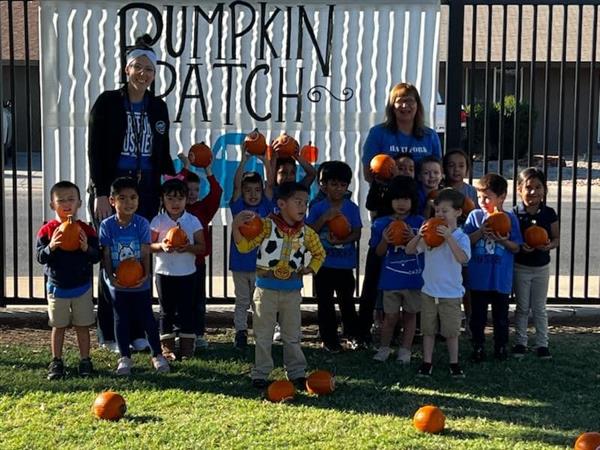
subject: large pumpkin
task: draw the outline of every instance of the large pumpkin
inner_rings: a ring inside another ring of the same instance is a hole
[[[499,235],[504,236],[509,235],[511,228],[511,222],[510,218],[507,214],[502,211],[495,210],[488,217],[486,221],[487,224],[490,229]]]
[[[264,155],[266,151],[267,147],[265,136],[256,129],[249,133],[246,137],[244,142],[246,150],[251,154],[256,155]]]
[[[187,244],[189,242],[188,237],[185,231],[181,227],[178,222],[177,225],[169,229],[166,234],[164,241],[169,246],[177,248]]]
[[[255,216],[250,220],[241,224],[239,228],[240,233],[247,239],[251,240],[258,236],[263,230],[263,223],[259,216]]]
[[[425,222],[423,232],[423,239],[428,247],[432,248],[440,246],[444,242],[445,238],[437,234],[437,227],[441,225],[447,225],[446,221],[442,218],[438,217],[433,217]]]
[[[306,160],[310,163],[314,163],[317,161],[318,157],[318,148],[312,144],[310,140],[308,144],[303,146],[300,152],[300,155]]]
[[[409,242],[410,238],[408,238],[406,233],[410,232],[409,226],[402,220],[398,219],[391,222],[388,229],[391,236],[392,245],[397,246],[405,245]]]
[[[107,391],[98,395],[92,406],[92,412],[94,416],[100,419],[116,421],[123,417],[127,410],[126,403],[123,397],[119,394],[111,391]]]
[[[587,432],[581,434],[577,439],[575,443],[574,450],[597,450],[600,446],[600,433],[596,432]]]
[[[116,270],[116,275],[117,281],[121,286],[126,287],[131,287],[137,285],[144,275],[144,270],[142,265],[137,259],[133,258],[129,258],[121,261],[118,266]]]
[[[329,230],[338,240],[342,240],[346,238],[350,235],[351,231],[351,225],[347,219],[343,214],[339,213],[326,223],[329,229]]]
[[[285,380],[278,380],[273,382],[268,386],[266,395],[268,400],[273,402],[277,402],[288,401],[293,399],[296,391],[294,385],[291,381]]]
[[[391,156],[383,154],[379,154],[374,156],[370,162],[370,168],[373,174],[377,176],[382,179],[390,179],[393,175],[393,171],[396,163]]]
[[[191,164],[197,167],[204,168],[210,164],[212,160],[212,152],[209,146],[208,146],[203,142],[192,145],[190,149],[188,154],[188,158]]]
[[[61,242],[59,247],[63,250],[68,251],[74,251],[80,249],[80,231],[81,229],[78,223],[73,220],[73,216],[69,215],[66,221],[61,223],[58,230],[62,232]]]
[[[329,371],[323,370],[317,370],[309,375],[306,380],[306,388],[308,393],[318,395],[326,395],[332,393],[335,389],[335,377]]]
[[[298,147],[298,143],[294,138],[290,136],[285,133],[283,133],[274,140],[273,146],[276,150],[279,157],[290,157],[294,155]]]
[[[445,416],[441,410],[437,407],[432,405],[427,405],[418,409],[413,418],[413,424],[416,429],[422,432],[433,433],[439,433],[445,428]]]
[[[528,246],[532,248],[537,248],[545,245],[548,243],[549,237],[547,232],[544,228],[537,225],[535,221],[533,221],[531,226],[526,229],[524,233],[524,239]]]

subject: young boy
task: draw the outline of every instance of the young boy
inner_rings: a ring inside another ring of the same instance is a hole
[[[256,278],[256,249],[246,253],[240,253],[237,248],[234,239],[231,239],[230,248],[229,268],[232,272],[234,287],[235,302],[234,311],[234,325],[235,331],[234,346],[239,350],[246,350],[248,337],[248,313],[254,292]],[[271,185],[272,173],[269,166],[262,157],[257,157],[262,161],[267,181],[265,187],[260,175],[256,172],[243,172],[250,155],[243,149],[242,158],[234,176],[233,193],[230,202],[230,209],[233,217],[245,210],[253,212],[263,219],[273,210]]]
[[[309,189],[317,174],[314,168],[301,154],[298,147],[293,157],[279,157],[277,151],[277,142],[273,147],[271,162],[271,169],[274,176],[270,186],[273,190],[273,201],[276,202],[278,195],[278,189],[281,184],[285,182],[296,182],[297,171],[296,160],[300,165],[306,174],[299,183]],[[276,208],[274,213],[277,213]]]
[[[281,184],[279,197],[277,201],[280,212],[262,220],[263,226],[262,232],[252,240],[244,239],[239,230],[240,225],[254,217],[255,213],[251,211],[243,211],[234,218],[232,226],[234,239],[239,252],[246,253],[258,247],[256,263],[256,287],[253,298],[254,306],[253,325],[256,344],[255,355],[255,364],[251,373],[253,386],[264,389],[268,384],[267,379],[274,366],[271,352],[272,338],[278,314],[283,343],[284,367],[288,378],[295,383],[297,389],[305,389],[305,380],[306,360],[300,345],[301,331],[301,315],[300,306],[302,298],[300,291],[303,286],[303,274],[317,273],[325,258],[325,253],[318,236],[312,229],[304,224],[308,200],[308,189],[299,183],[290,182]],[[307,251],[311,253],[311,260],[307,265],[305,259]]]
[[[310,200],[309,205],[309,210],[317,203],[327,198],[325,190],[325,184],[324,180],[327,176],[326,174],[330,167],[338,161],[325,161],[318,166],[317,170],[318,190],[314,197]],[[352,192],[348,190],[343,197],[349,200],[352,196]]]
[[[75,329],[80,355],[78,370],[80,376],[85,377],[91,375],[93,368],[89,355],[90,347],[89,327],[95,323],[92,299],[92,286],[93,264],[100,262],[98,237],[92,227],[79,220],[73,223],[79,224],[79,248],[73,251],[66,251],[61,248],[63,233],[59,228],[62,222],[67,221],[70,215],[74,220],[81,205],[80,190],[76,185],[68,181],[60,181],[50,188],[50,208],[55,211],[57,219],[50,221],[41,227],[37,234],[36,252],[38,262],[44,265],[44,273],[47,277],[48,306],[49,324],[52,328],[51,337],[51,348],[53,359],[50,364],[47,379],[52,380],[63,378],[65,374],[64,364],[62,359],[65,330],[71,323]]]
[[[469,238],[457,225],[457,219],[461,216],[464,197],[461,193],[451,188],[447,188],[440,191],[434,202],[435,216],[445,220],[446,225],[438,225],[436,234],[444,237],[444,242],[438,247],[428,248],[423,239],[425,224],[421,227],[418,234],[406,246],[406,254],[415,254],[421,251],[425,251],[425,264],[423,275],[421,318],[421,327],[423,334],[423,361],[417,375],[429,377],[432,373],[432,357],[439,319],[441,336],[445,337],[448,349],[450,365],[450,374],[454,377],[463,378],[464,374],[458,362],[459,341],[461,318],[461,305],[464,292],[461,275],[462,265],[469,261],[471,254]]]
[[[152,351],[152,364],[157,372],[166,372],[170,370],[168,363],[161,353],[159,338],[158,327],[152,311],[151,296],[150,252],[149,247],[151,240],[149,221],[135,213],[139,203],[138,187],[135,178],[121,177],[112,182],[109,201],[116,213],[103,220],[100,225],[100,242],[103,247],[103,277],[108,289],[107,295],[112,302],[115,318],[116,337],[121,356],[116,371],[117,375],[130,375],[132,366],[131,353],[129,345],[130,333],[130,319],[135,316],[147,336]],[[133,258],[142,264],[144,275],[134,287],[125,287],[119,284],[115,272],[122,261]]]
[[[329,352],[336,353],[342,350],[337,331],[337,320],[333,295],[336,294],[342,317],[344,335],[351,341],[357,340],[356,326],[357,318],[354,302],[354,292],[355,280],[353,270],[356,266],[356,242],[360,239],[362,226],[359,207],[345,196],[352,178],[352,170],[346,163],[339,161],[328,162],[327,170],[322,172],[322,181],[326,198],[312,206],[306,222],[318,233],[326,254],[325,262],[315,277],[316,296],[318,304],[318,316],[319,330],[323,348]],[[342,239],[335,238],[327,223],[341,212],[351,226],[350,234]]]
[[[406,176],[415,179],[415,165],[414,161],[408,153],[398,153],[393,155],[394,160],[395,160],[399,175]]]
[[[500,174],[488,173],[478,180],[476,187],[480,209],[473,210],[469,215],[463,229],[469,236],[472,247],[473,258],[469,262],[468,270],[471,293],[471,317],[470,324],[473,348],[472,360],[479,363],[485,359],[484,345],[485,341],[484,331],[487,320],[488,304],[491,302],[494,333],[494,354],[496,359],[503,360],[507,359],[507,348],[509,329],[508,315],[509,305],[509,297],[512,287],[514,257],[523,242],[517,217],[510,211],[504,211],[509,215],[511,223],[511,232],[504,237],[492,231],[486,224],[487,217],[496,210],[502,211],[507,192],[507,182]]]
[[[419,214],[426,218],[426,219],[432,216],[432,209],[431,194],[439,189],[443,173],[442,162],[437,158],[433,156],[427,156],[420,161],[419,168],[419,172],[418,179],[420,183],[419,196]]]

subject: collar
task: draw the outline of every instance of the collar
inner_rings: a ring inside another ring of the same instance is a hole
[[[299,221],[294,224],[290,226],[282,217],[278,212],[278,214],[270,213],[268,217],[272,220],[279,230],[288,235],[292,235],[296,234],[301,230],[304,225],[304,221]]]

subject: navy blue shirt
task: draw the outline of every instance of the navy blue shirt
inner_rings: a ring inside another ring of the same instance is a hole
[[[523,203],[521,202],[513,208],[513,211],[518,218],[521,232],[524,237],[525,230],[531,226],[534,220],[536,225],[545,229],[551,239],[552,235],[551,230],[551,225],[558,221],[558,217],[554,209],[543,204],[533,216],[527,212]],[[521,250],[515,256],[515,263],[528,266],[538,267],[547,265],[550,261],[550,252],[536,249],[531,252],[525,252]]]

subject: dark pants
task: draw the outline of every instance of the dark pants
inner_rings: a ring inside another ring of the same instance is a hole
[[[150,345],[153,357],[161,353],[158,331],[158,327],[152,311],[151,296],[150,290],[129,292],[124,290],[111,290],[107,292],[111,298],[114,311],[116,338],[122,356],[130,357],[131,353],[129,345],[131,338],[131,332],[130,327],[131,319],[135,317],[137,323],[141,324],[142,328],[146,335]]]
[[[196,324],[195,328],[197,336],[203,336],[205,333],[206,302],[206,265],[202,264],[203,265],[196,265],[196,290],[197,294],[195,295],[196,307]]]
[[[357,314],[355,308],[353,295],[354,291],[355,278],[352,269],[339,269],[322,267],[315,276],[316,295],[318,304],[318,320],[320,336],[324,344],[328,346],[339,344],[337,332],[337,318],[335,308],[335,304],[333,295],[336,294],[341,313],[344,333],[347,337],[352,338],[356,337]]]
[[[368,251],[365,266],[365,275],[363,281],[360,302],[358,320],[358,332],[360,336],[366,338],[370,336],[370,332],[373,321],[373,314],[378,293],[378,287],[379,279],[383,258],[377,255],[374,248],[370,247]]]
[[[196,315],[196,304],[195,300],[196,286],[196,273],[184,276],[172,276],[160,274],[156,274],[156,284],[161,308],[160,319],[160,331],[161,335],[168,335],[175,332],[175,325],[177,325],[180,333],[188,335],[195,335]]]
[[[483,347],[485,340],[484,332],[487,321],[488,305],[492,304],[493,332],[495,349],[506,346],[508,342],[509,330],[509,322],[508,318],[509,304],[509,295],[494,291],[483,291],[471,290],[471,310],[470,327],[472,335],[472,342],[475,347]]]

